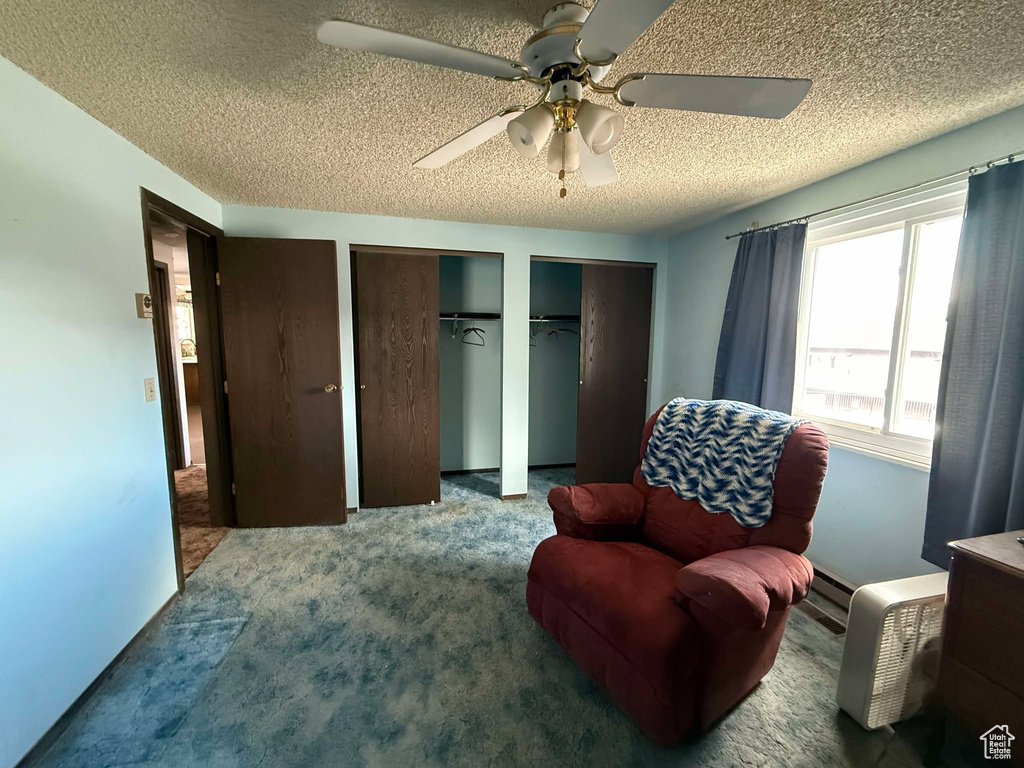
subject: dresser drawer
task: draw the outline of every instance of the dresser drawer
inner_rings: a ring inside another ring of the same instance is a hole
[[[962,594],[955,598],[959,603],[959,619],[952,642],[952,658],[1018,696],[1024,696],[1024,663],[1022,659],[1024,636],[1024,583],[998,571],[973,562],[963,563],[966,567],[962,583]]]

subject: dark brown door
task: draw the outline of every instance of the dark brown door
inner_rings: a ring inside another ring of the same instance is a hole
[[[374,507],[426,503],[440,499],[440,426],[438,316],[438,256],[425,254],[357,251],[354,255],[354,292],[356,299],[357,369],[360,438],[361,506]]]
[[[184,438],[182,432],[180,397],[172,346],[171,325],[175,316],[173,308],[170,275],[167,265],[161,262],[154,262],[151,278],[151,295],[154,327],[156,338],[156,349],[166,452],[173,460],[174,469],[185,469],[184,450]]]
[[[211,521],[214,526],[234,526],[236,522],[231,486],[232,459],[230,446],[226,396],[224,392],[223,334],[216,276],[215,238],[189,228],[187,235],[187,247],[197,351],[198,395],[200,404],[208,493]]]
[[[629,482],[638,463],[639,445],[647,413],[647,393],[653,269],[633,266],[611,266],[584,264],[582,268],[582,292],[576,472],[576,483],[605,482]]]
[[[244,238],[217,238],[225,363],[238,525],[258,527],[340,523],[345,521],[344,473],[340,373],[339,316],[336,247],[334,241]]]

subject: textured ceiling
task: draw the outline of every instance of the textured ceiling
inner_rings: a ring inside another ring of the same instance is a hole
[[[532,87],[324,46],[314,39],[318,23],[335,16],[514,58],[553,0],[393,0],[389,2],[315,0],[0,0],[0,53],[222,202],[601,231],[634,232],[692,221],[759,201],[1024,103],[1024,14],[1019,0],[720,0],[680,0],[613,66],[609,82],[631,71],[806,77],[815,81],[807,100],[783,121],[625,108],[626,130],[613,154],[620,171],[620,183],[591,191],[574,173],[565,201],[540,160],[524,161],[501,136],[437,171],[413,170],[412,162],[461,131],[510,104],[522,103],[536,94]]]

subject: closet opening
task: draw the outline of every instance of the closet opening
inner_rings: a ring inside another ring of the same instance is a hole
[[[356,340],[357,420],[358,428],[360,507],[370,508],[432,503],[470,491],[500,498],[501,416],[501,342],[502,254],[365,246],[352,246],[353,317]]]
[[[439,258],[439,325],[441,474],[449,491],[454,493],[462,488],[500,499],[501,417],[501,356],[502,324],[501,319],[502,259],[443,253]]]
[[[528,464],[530,472],[543,472],[561,485],[576,483],[578,396],[580,373],[580,321],[582,278],[582,266],[576,263],[532,259],[530,273],[530,331]]]
[[[643,427],[647,417],[654,264],[638,262],[560,259],[535,255],[531,260],[530,329],[529,451],[528,464],[532,471],[551,473],[545,480],[559,483],[630,482],[635,469]]]

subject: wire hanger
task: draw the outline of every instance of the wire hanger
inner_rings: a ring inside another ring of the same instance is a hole
[[[574,329],[562,327],[553,329],[548,332],[548,336],[555,336],[557,340],[557,338],[559,333],[567,333],[575,335],[578,335],[578,332]]]
[[[469,328],[463,330],[463,336],[462,343],[474,346],[485,346],[484,336],[485,332],[484,330],[476,327],[475,323]],[[473,338],[477,339],[479,341],[472,341]],[[471,336],[470,334],[475,334],[475,336]]]

